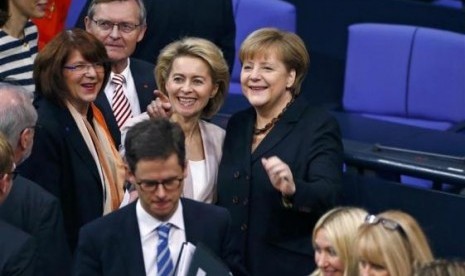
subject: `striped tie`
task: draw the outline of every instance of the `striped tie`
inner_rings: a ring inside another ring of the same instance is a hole
[[[173,271],[173,266],[168,245],[168,241],[169,233],[171,225],[169,224],[161,224],[157,229],[158,235],[157,256],[156,260],[157,262],[157,266],[158,276],[170,276]]]
[[[112,100],[112,109],[118,126],[120,130],[128,118],[132,117],[132,112],[129,101],[124,93],[123,88],[123,84],[125,80],[124,76],[116,73],[112,79],[112,83],[115,84],[115,88]]]

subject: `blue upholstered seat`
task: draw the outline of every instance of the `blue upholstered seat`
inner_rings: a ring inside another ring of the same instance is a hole
[[[442,30],[412,26],[365,23],[350,25],[349,34],[343,103],[345,111],[358,113],[374,118],[399,123],[440,130],[446,130],[465,120],[465,35]]]
[[[365,23],[350,25],[343,101],[344,111],[358,113],[368,117],[391,122],[439,130],[448,130],[464,124],[465,120],[465,35],[442,30],[413,26],[382,24]],[[431,182],[408,177],[402,175],[402,182],[424,187],[431,187]]]

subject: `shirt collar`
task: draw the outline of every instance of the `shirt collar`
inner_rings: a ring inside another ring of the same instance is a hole
[[[173,215],[166,221],[161,221],[155,218],[146,211],[142,206],[139,199],[136,204],[136,213],[139,226],[139,229],[141,237],[142,238],[148,235],[154,231],[160,225],[164,223],[170,223],[174,227],[181,230],[185,231],[185,227],[183,217],[183,208],[181,200],[179,198],[179,203]]]

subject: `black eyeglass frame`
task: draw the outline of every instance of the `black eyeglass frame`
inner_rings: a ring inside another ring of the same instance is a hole
[[[401,225],[397,222],[393,220],[377,216],[372,214],[368,214],[365,219],[364,222],[365,224],[374,225],[380,224],[386,229],[393,231],[397,231],[404,237],[406,237],[406,234],[404,230]]]
[[[136,184],[140,186],[142,190],[148,192],[152,192],[157,190],[159,185],[162,185],[165,190],[168,191],[173,191],[179,188],[184,179],[184,177],[173,177],[163,180],[160,181],[156,180],[137,180],[136,178]]]

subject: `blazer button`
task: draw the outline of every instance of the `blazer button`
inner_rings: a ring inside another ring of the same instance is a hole
[[[242,224],[240,228],[242,232],[243,231],[246,231],[248,227],[247,224],[243,223],[245,224]]]
[[[248,205],[248,199],[247,198],[243,200],[243,204],[244,206]]]
[[[232,200],[233,204],[237,204],[239,202],[239,198],[237,196],[233,196]]]
[[[235,177],[233,178],[237,178],[236,179],[240,177],[240,172],[239,171],[235,171],[233,175]]]

